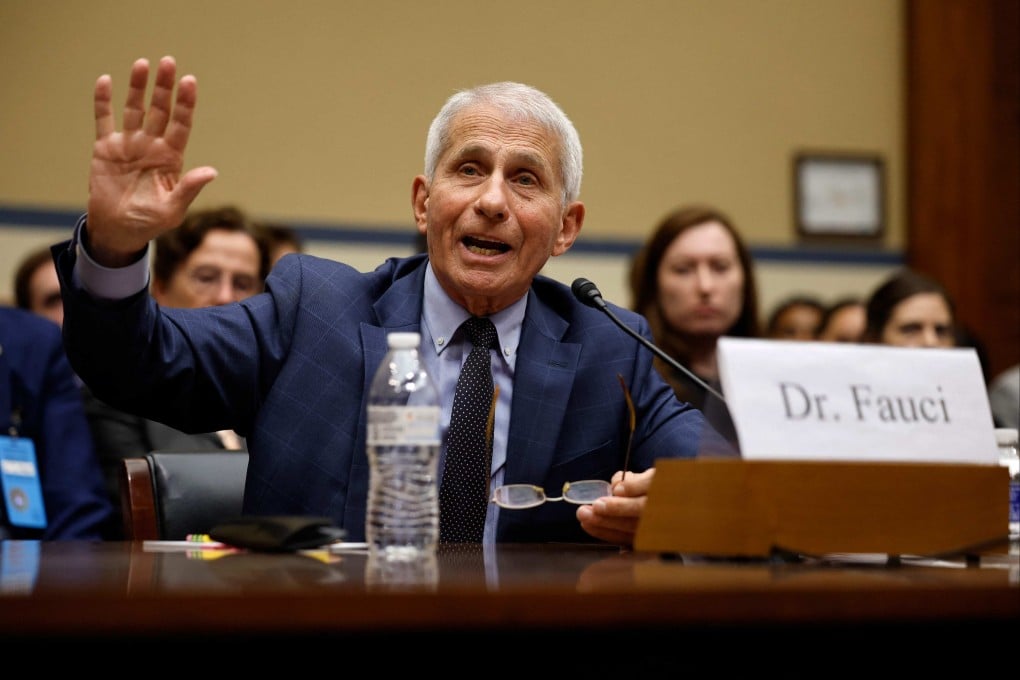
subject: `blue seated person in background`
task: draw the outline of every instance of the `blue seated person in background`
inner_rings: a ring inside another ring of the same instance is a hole
[[[45,527],[19,525],[19,515],[10,513],[11,493],[15,484],[22,487],[24,476],[3,474],[5,503],[0,503],[0,539],[56,540],[73,539],[101,540],[106,527],[116,519],[115,510],[108,500],[99,461],[95,455],[79,388],[63,350],[60,328],[50,320],[21,309],[0,307],[0,422],[3,426],[3,446],[7,447],[16,439],[29,440],[34,448],[35,467],[45,513]]]
[[[732,450],[695,407],[680,401],[655,369],[652,354],[600,312],[575,299],[569,286],[538,274],[549,258],[567,252],[580,232],[586,208],[579,199],[583,152],[574,125],[546,94],[519,83],[497,83],[453,94],[433,121],[427,135],[424,172],[412,179],[412,209],[418,231],[427,234],[427,252],[388,260],[370,273],[307,253],[284,257],[270,272],[265,292],[234,303],[199,309],[161,309],[146,291],[148,242],[181,223],[188,207],[217,171],[207,166],[183,171],[183,156],[192,125],[197,88],[193,75],[180,78],[174,99],[176,64],[171,56],[159,61],[149,110],[143,106],[150,65],[142,58],[133,64],[122,133],[115,130],[110,76],[100,76],[95,85],[96,138],[90,172],[88,210],[69,241],[53,247],[65,304],[65,345],[74,368],[100,399],[186,431],[233,429],[247,438],[249,462],[243,508],[244,514],[329,516],[355,541],[364,539],[369,470],[365,447],[365,396],[393,331],[420,331],[422,357],[439,388],[442,413],[441,478],[454,387],[469,344],[459,326],[468,316],[488,317],[497,328],[498,346],[489,350],[497,387],[489,487],[514,483],[535,484],[558,496],[565,483],[595,478],[613,482],[612,494],[584,507],[552,502],[527,510],[504,510],[490,502],[482,541],[593,541],[632,545],[658,457],[694,457],[707,448]],[[637,415],[628,475],[622,479],[631,421],[620,378],[630,389]],[[614,306],[615,314],[646,338],[651,336],[644,317]]]

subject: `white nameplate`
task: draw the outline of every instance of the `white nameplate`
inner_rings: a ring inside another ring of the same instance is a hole
[[[738,435],[742,456],[746,459],[836,460],[998,464],[994,427],[979,360],[973,349],[898,348],[883,345],[721,338],[717,347],[722,390]]]

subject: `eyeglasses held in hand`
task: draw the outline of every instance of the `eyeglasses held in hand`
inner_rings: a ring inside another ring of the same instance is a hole
[[[625,457],[621,477],[621,483],[625,477],[628,470],[633,441],[633,438],[636,425],[636,413],[632,398],[623,376],[618,373],[617,376],[623,392],[628,409],[628,419],[627,423],[629,432]]]
[[[609,482],[601,480],[585,480],[576,482],[568,482],[564,484],[561,497],[548,497],[542,487],[528,484],[513,484],[501,486],[495,489],[491,501],[506,509],[526,509],[536,507],[547,502],[564,501],[579,505],[591,504],[599,498],[612,495],[612,488]]]

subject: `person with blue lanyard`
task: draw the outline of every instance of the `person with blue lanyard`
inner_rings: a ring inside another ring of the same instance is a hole
[[[107,496],[99,462],[95,454],[80,391],[63,349],[60,328],[50,320],[21,309],[0,306],[0,460],[0,482],[4,500],[0,507],[0,539],[55,540],[101,540],[119,518]]]

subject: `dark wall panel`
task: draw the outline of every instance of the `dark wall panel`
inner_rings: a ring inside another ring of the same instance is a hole
[[[1016,0],[907,0],[907,202],[908,210],[906,259],[912,266],[941,280],[954,296],[960,320],[985,347],[992,375],[1020,361],[1020,3]]]

